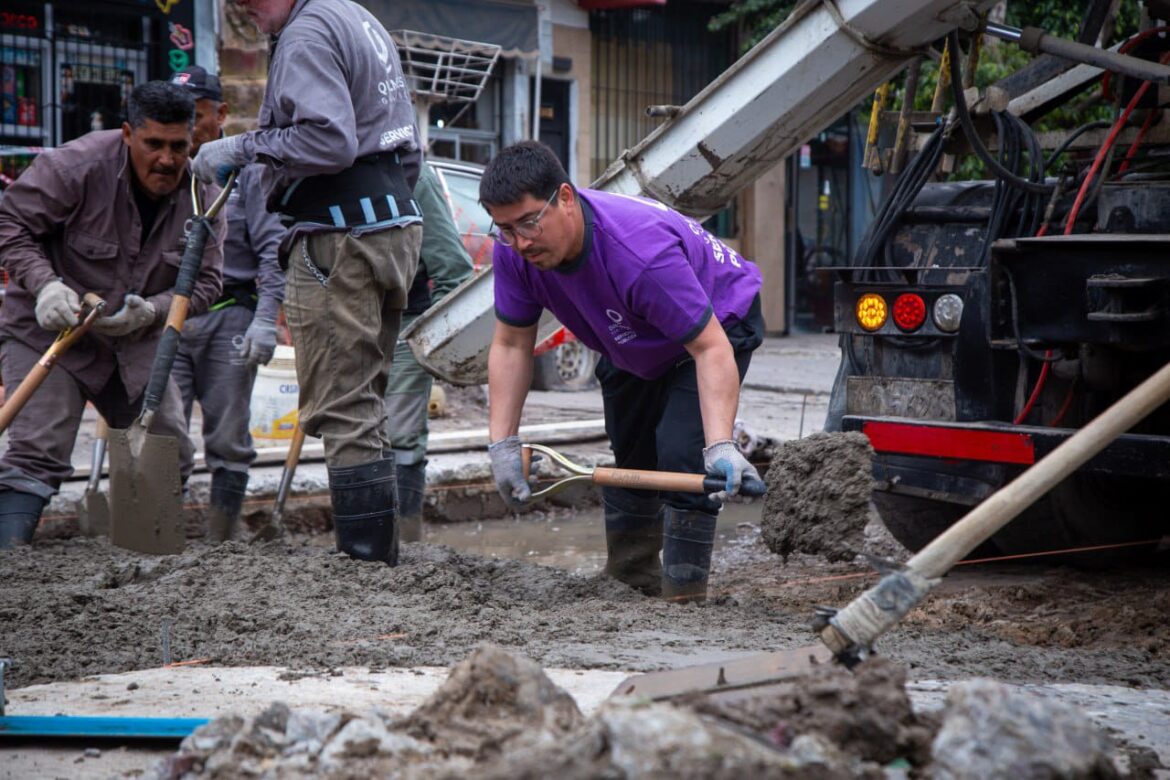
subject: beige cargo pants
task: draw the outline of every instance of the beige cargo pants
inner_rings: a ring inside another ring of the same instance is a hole
[[[384,393],[407,295],[417,268],[423,226],[417,224],[357,235],[340,231],[297,237],[289,254],[284,307],[296,351],[296,364],[300,393],[300,420],[306,434],[323,438],[326,462],[331,468],[358,465],[379,460],[391,445],[386,437]]]

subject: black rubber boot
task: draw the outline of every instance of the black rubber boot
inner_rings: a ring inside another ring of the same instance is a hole
[[[396,468],[398,504],[399,515],[398,519],[399,539],[403,542],[420,542],[423,538],[423,503],[424,497],[426,460],[417,463],[405,465],[399,463]]]
[[[717,516],[694,510],[683,510],[666,505],[663,509],[664,530],[662,598],[677,603],[701,603],[705,601],[716,526]]]
[[[659,557],[663,544],[663,526],[660,512],[662,505],[656,494],[643,491],[633,491],[617,488],[602,488],[607,548],[606,574],[649,596],[659,596],[662,584],[662,568]]]
[[[338,551],[360,560],[382,561],[392,566],[397,565],[399,544],[397,527],[395,460],[391,457],[356,466],[328,468],[335,536]]]
[[[0,549],[8,549],[21,545],[31,545],[43,508],[47,502],[44,498],[33,494],[11,490],[2,490],[0,494]]]
[[[220,468],[213,472],[210,489],[208,524],[208,534],[211,541],[222,542],[232,538],[237,526],[243,503],[249,478],[248,473]]]

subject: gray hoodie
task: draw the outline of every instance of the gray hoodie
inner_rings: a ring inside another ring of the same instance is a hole
[[[396,48],[381,23],[371,13],[351,0],[297,0],[286,24],[272,44],[268,80],[259,115],[259,129],[244,135],[244,150],[264,165],[262,188],[269,202],[295,180],[307,176],[337,173],[352,166],[356,158],[380,152],[398,151],[413,185],[421,158],[419,138],[409,91]]]

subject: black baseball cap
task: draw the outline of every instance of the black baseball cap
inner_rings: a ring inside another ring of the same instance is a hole
[[[222,103],[223,95],[219,78],[198,65],[192,65],[174,74],[170,80],[170,83],[185,87],[190,91],[196,99],[210,99]]]

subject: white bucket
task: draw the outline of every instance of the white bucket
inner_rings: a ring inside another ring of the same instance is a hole
[[[251,398],[249,427],[255,446],[259,447],[276,445],[289,442],[292,438],[297,421],[299,402],[299,388],[295,367],[295,349],[291,346],[277,345],[273,359],[265,366],[259,366]]]

